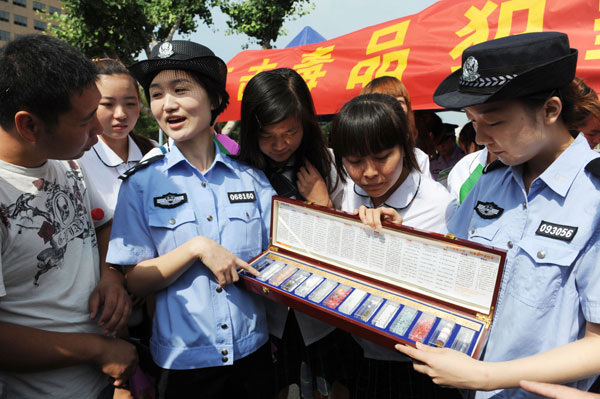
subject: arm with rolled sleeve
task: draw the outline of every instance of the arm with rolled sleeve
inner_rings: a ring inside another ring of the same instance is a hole
[[[454,211],[448,223],[448,232],[462,239],[467,239],[468,235],[468,230],[473,213],[477,196],[478,187],[481,187],[481,178],[464,201]]]
[[[125,266],[130,265],[134,265],[145,259],[152,258],[157,256],[157,250],[154,245],[143,205],[143,192],[131,177],[129,180],[123,182],[120,188],[114,218],[107,256],[107,262],[113,264]]]
[[[245,269],[254,274],[258,273],[245,262],[233,255],[218,243],[204,236],[196,236],[176,248],[166,251],[162,256],[157,256],[159,251],[153,239],[146,220],[143,205],[143,190],[139,188],[134,180],[130,179],[122,184],[115,214],[115,222],[109,250],[108,259],[110,263],[135,266],[128,271],[126,279],[128,289],[134,294],[140,296],[147,296],[167,287],[180,277],[196,260],[200,260],[214,274],[217,281],[222,286],[239,280],[237,268]]]
[[[600,269],[599,265],[600,255],[600,228],[597,228],[588,245],[588,247],[584,253],[574,272],[576,275],[575,280],[583,314],[588,323],[600,323]],[[596,373],[600,373],[599,367]]]
[[[500,362],[485,362],[476,360],[450,349],[431,348],[417,343],[417,348],[397,345],[398,350],[418,361],[414,369],[430,376],[435,383],[454,387],[481,390],[491,390],[518,387],[521,380],[560,383],[571,382],[595,375],[600,372],[600,321],[600,269],[597,264],[600,257],[600,230],[596,225],[596,230],[586,245],[580,257],[573,266],[581,310],[586,321],[583,337],[577,340],[531,356]],[[452,226],[457,235],[466,233],[465,229],[469,227],[467,212],[472,212],[474,197],[470,195],[454,217]]]
[[[138,269],[129,267],[137,265],[144,261],[157,258],[158,252],[151,234],[143,202],[145,197],[142,188],[135,180],[135,176],[122,183],[119,192],[107,258],[108,263],[124,266],[128,268],[126,278],[128,289],[134,294],[142,296],[152,293],[174,281],[185,269],[173,276],[171,270],[159,270],[155,268],[149,268],[145,270],[143,266]],[[182,269],[181,261],[173,264],[173,268]],[[166,283],[160,285],[160,280],[167,279]]]

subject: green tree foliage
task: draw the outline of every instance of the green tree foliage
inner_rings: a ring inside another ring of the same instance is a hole
[[[97,57],[117,58],[127,65],[132,64],[143,51],[149,57],[151,46],[159,42],[172,39],[176,32],[185,35],[196,31],[198,21],[212,25],[211,7],[215,5],[215,0],[62,0],[62,7],[65,12],[60,15],[49,15],[44,18],[56,24],[48,24],[49,33],[75,46],[90,58]],[[151,117],[148,107],[144,105],[136,127],[136,132],[155,139],[158,129],[156,121]]]
[[[314,7],[310,4],[310,0],[220,0],[218,3],[220,8],[230,18],[227,22],[229,29],[228,33],[245,34],[263,48],[267,49],[272,48],[272,43],[277,40],[279,35],[285,33],[282,27],[285,20],[293,20],[298,17],[308,14]]]
[[[148,57],[150,51],[150,45],[162,41],[171,39],[175,33],[190,34],[198,28],[194,19],[197,16],[208,25],[213,24],[210,10],[214,0],[92,0],[62,0],[62,7],[66,12],[59,16],[53,15],[48,18],[59,23],[57,28],[49,25],[50,33],[72,44],[89,57],[103,57],[118,58],[127,64],[133,62],[143,50]]]

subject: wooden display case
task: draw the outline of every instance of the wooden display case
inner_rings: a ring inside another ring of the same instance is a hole
[[[407,227],[385,223],[381,232],[376,232],[361,223],[357,216],[281,197],[275,196],[272,203],[270,247],[249,263],[261,273],[257,278],[243,271],[241,280],[247,289],[389,348],[398,342],[413,345],[418,341],[434,346],[453,348],[474,357],[479,356],[492,321],[506,254],[503,250]]]

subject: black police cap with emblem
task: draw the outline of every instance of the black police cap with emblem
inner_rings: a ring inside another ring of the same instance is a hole
[[[214,83],[219,92],[221,99],[221,105],[218,110],[217,114],[223,111],[228,102],[229,96],[226,91],[226,87],[227,67],[224,61],[218,57],[207,47],[194,42],[182,40],[171,40],[173,41],[164,42],[153,47],[151,54],[148,60],[138,62],[128,67],[130,72],[143,88],[147,98],[150,102],[149,91],[149,86],[156,75],[163,70],[183,70],[190,71],[197,74],[201,77],[209,79]]]
[[[469,47],[463,52],[462,59],[463,66],[441,82],[434,94],[433,99],[438,105],[448,108],[461,108],[479,104],[525,97],[561,88],[569,84],[575,76],[578,51],[569,47],[568,35],[558,32],[538,32],[510,36],[485,42]]]

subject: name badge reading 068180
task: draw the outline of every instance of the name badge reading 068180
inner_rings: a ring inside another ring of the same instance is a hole
[[[252,191],[245,191],[243,192],[228,192],[228,196],[230,203],[256,202],[256,197],[254,192]]]
[[[575,235],[578,229],[578,227],[569,226],[552,223],[542,220],[536,232],[536,235],[541,235],[547,237],[564,241],[571,242]]]

